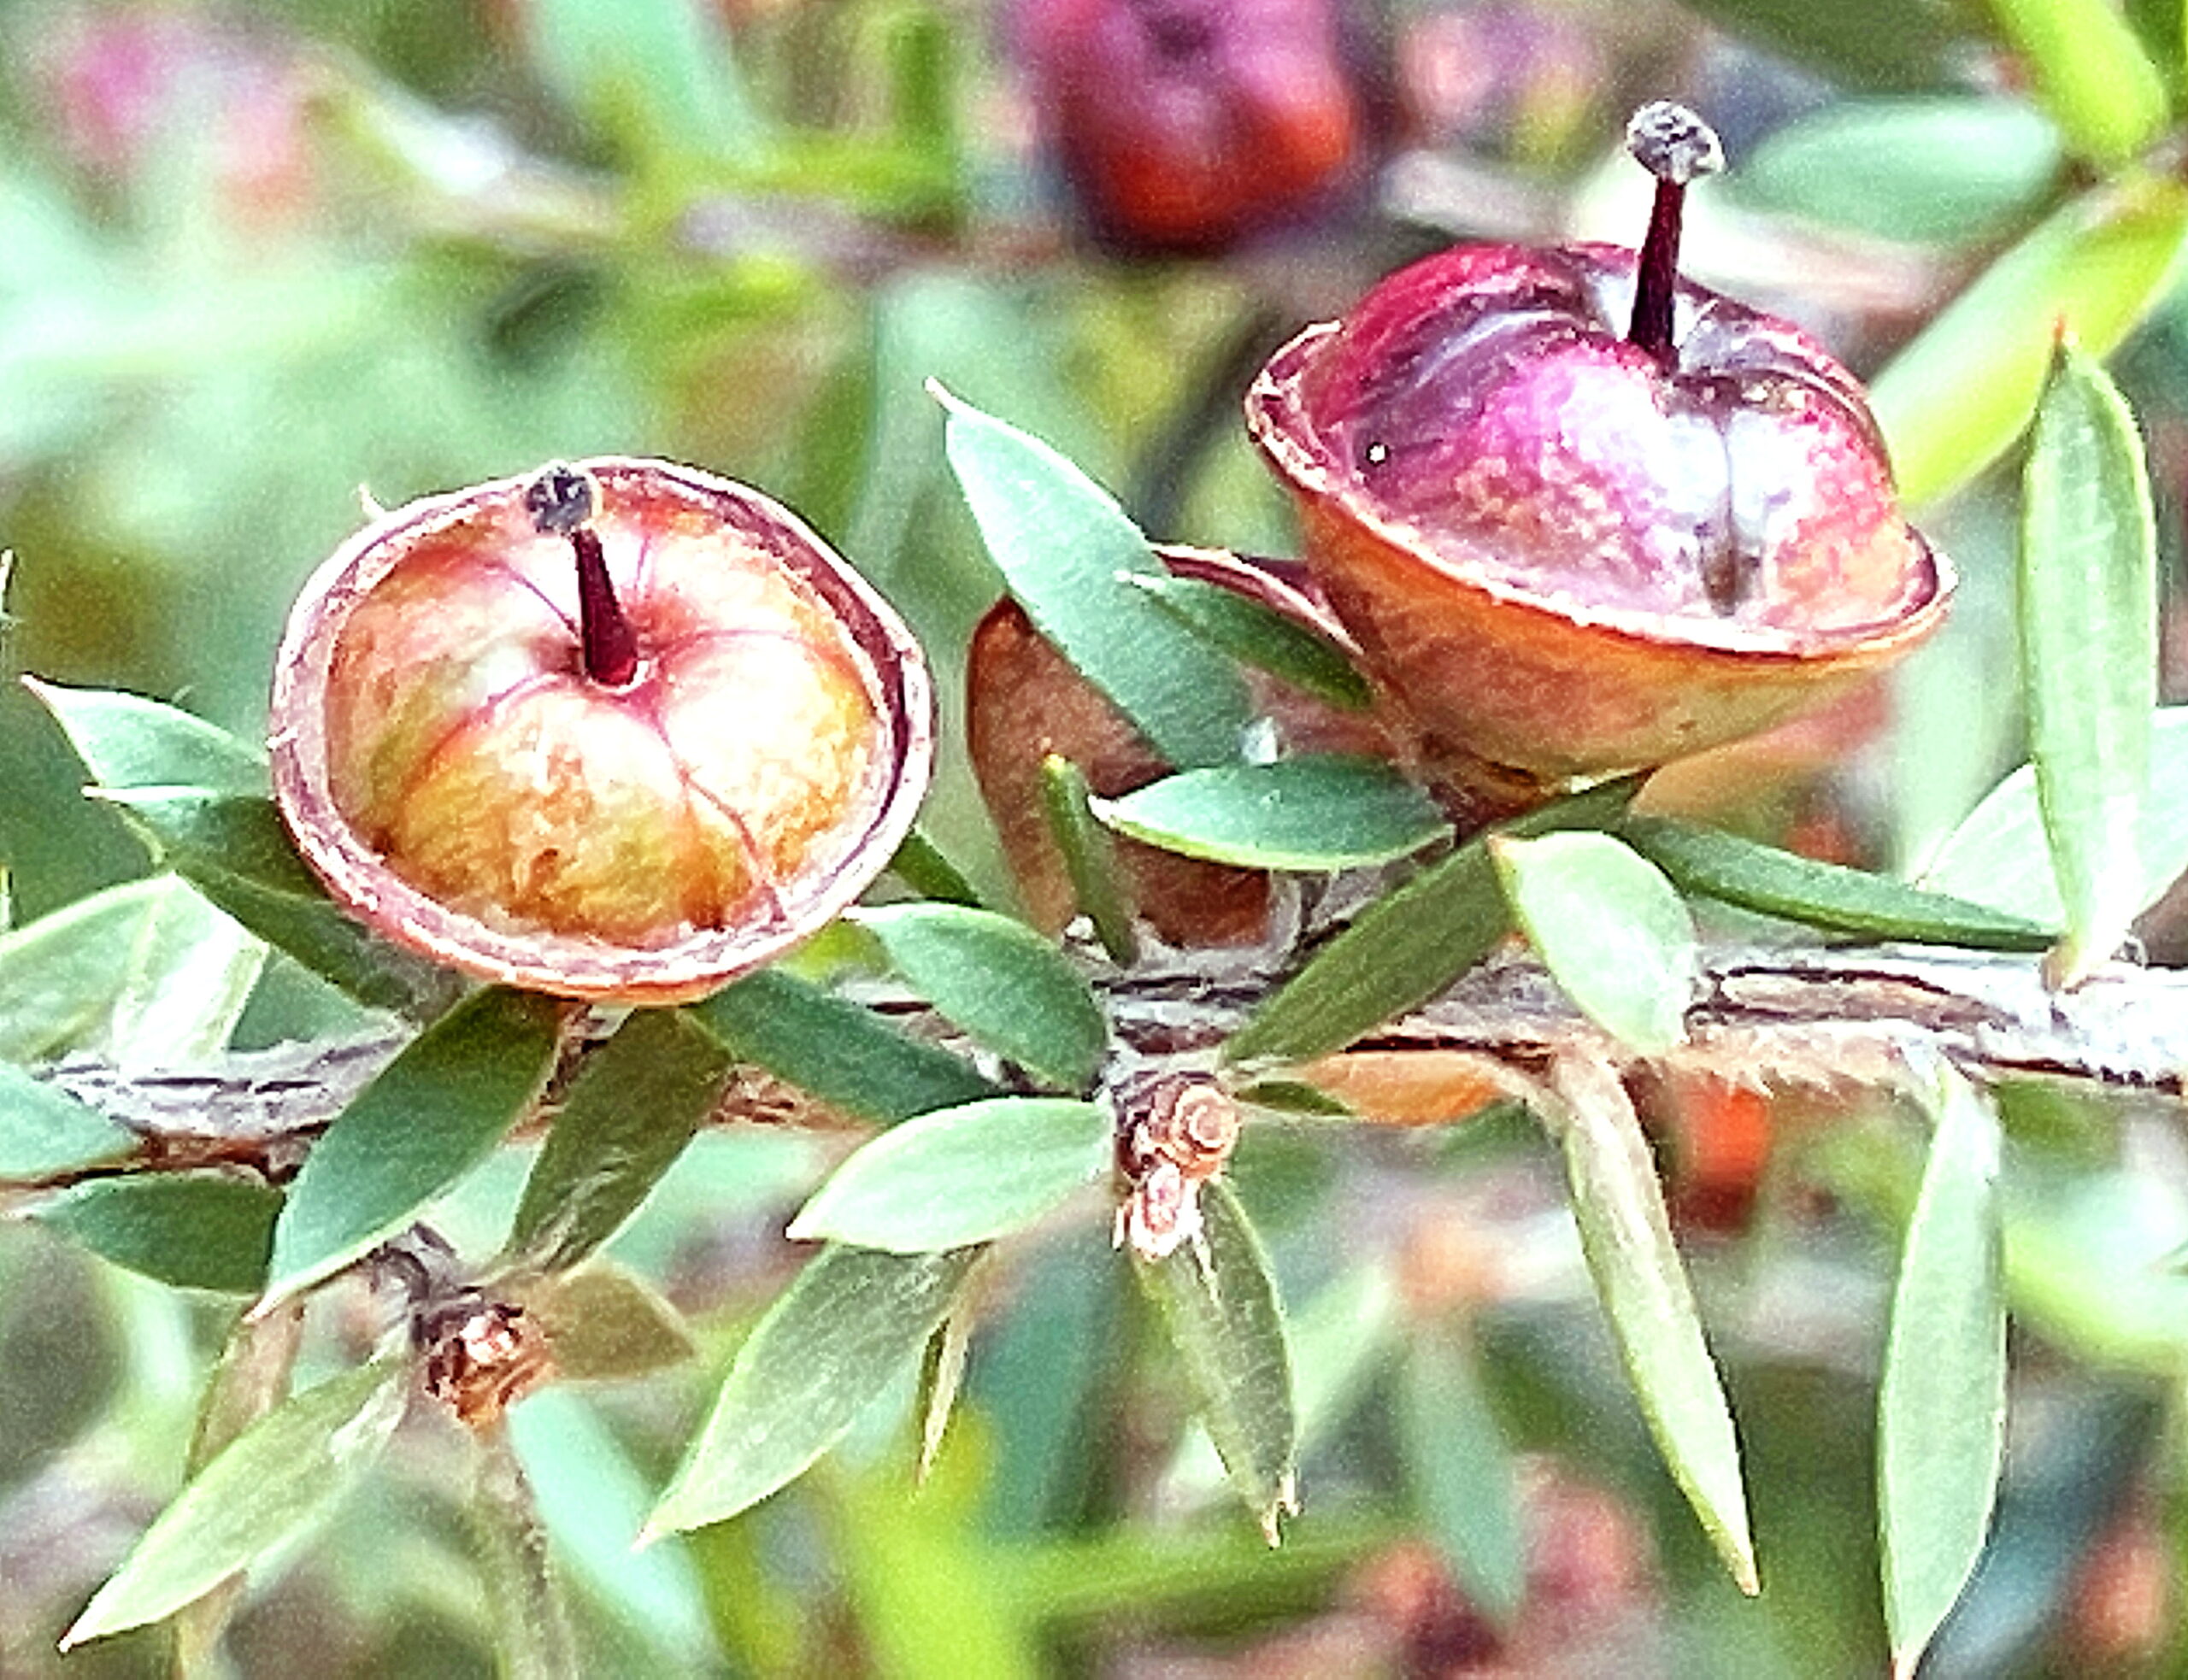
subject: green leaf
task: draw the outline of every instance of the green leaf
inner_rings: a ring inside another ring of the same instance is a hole
[[[900,844],[889,866],[890,871],[922,898],[976,907],[981,903],[980,894],[969,879],[930,838],[915,827]]]
[[[1305,755],[1265,764],[1227,766],[1167,777],[1117,799],[1094,801],[1094,812],[1104,823],[1136,839],[1186,855],[1249,867],[1323,872],[1396,861],[1450,835],[1450,825],[1431,798],[1393,767],[1373,758]]]
[[[108,790],[100,796],[117,808],[163,863],[245,927],[362,1003],[422,1019],[438,1012],[456,990],[455,978],[375,937],[330,900],[295,848],[271,801],[262,796],[226,794],[198,787]]]
[[[203,1060],[225,1047],[263,964],[264,947],[179,881],[166,877],[109,888],[0,937],[0,1057],[27,1062],[81,1052],[132,1066]]]
[[[1923,884],[2055,929],[2065,920],[2032,767],[2022,766],[2000,783],[1947,839],[1921,877]],[[2138,912],[2155,902],[2188,867],[2188,708],[2161,708],[2152,715],[2152,773]]]
[[[545,1143],[535,1160],[512,1222],[507,1251],[524,1264],[554,1272],[569,1267],[609,1239],[639,1207],[703,1123],[721,1093],[732,1066],[729,1052],[698,1020],[681,1011],[644,1009],[633,1011],[607,1043],[592,1049],[557,1110]]]
[[[1090,789],[1082,770],[1068,760],[1053,754],[1044,756],[1042,771],[1043,801],[1051,833],[1061,854],[1078,908],[1087,915],[1107,955],[1118,964],[1130,964],[1138,955],[1132,899],[1110,837],[1093,816]]]
[[[1373,689],[1338,643],[1255,597],[1207,580],[1163,573],[1134,573],[1129,579],[1213,648],[1244,665],[1261,670],[1342,709],[1365,712],[1374,704]]]
[[[450,1189],[487,1156],[501,1137],[537,1101],[554,1063],[564,1004],[536,994],[493,987],[473,994],[421,1034],[350,1103],[315,1144],[294,1182],[276,1230],[271,1279],[260,1311],[337,1272],[408,1225],[426,1203]]]
[[[110,790],[157,786],[200,786],[224,792],[264,795],[268,784],[268,761],[263,751],[186,712],[159,702],[122,691],[66,687],[25,677],[23,685],[51,712],[97,784]]]
[[[609,1261],[596,1261],[576,1270],[555,1273],[517,1285],[511,1293],[542,1327],[558,1378],[569,1380],[626,1380],[650,1374],[692,1358],[697,1348],[679,1313],[637,1275]]]
[[[997,1089],[962,1059],[933,1045],[912,1038],[868,1009],[779,969],[764,968],[686,1009],[738,1060],[756,1065],[817,1100],[853,1118],[885,1124],[998,1094]]]
[[[2023,918],[1869,872],[1816,861],[1718,831],[1666,819],[1632,816],[1618,831],[1629,845],[1663,872],[1680,891],[1824,930],[1868,938],[2021,952],[2045,949],[2054,937],[2053,930]]]
[[[1687,0],[1691,8],[1740,38],[1767,48],[1844,85],[1887,90],[1931,87],[1964,79],[1963,60],[1984,44],[1973,26],[1968,9],[1941,0],[1832,0],[1826,5],[1810,0]]]
[[[996,913],[950,905],[910,903],[854,911],[850,919],[877,938],[897,972],[945,1019],[982,1044],[1062,1090],[1082,1090],[1091,1083],[1107,1045],[1108,1023],[1085,978],[1056,946],[1021,922]]]
[[[322,1383],[262,1418],[211,1461],[159,1517],[62,1639],[62,1649],[169,1616],[332,1512],[378,1460],[404,1409],[409,1390],[407,1366],[398,1362],[374,1362]]]
[[[2047,969],[2057,984],[2072,984],[2114,953],[2140,905],[2153,709],[2157,699],[2156,530],[2139,435],[2126,403],[2097,363],[2063,343],[2038,414],[2024,480],[2018,617],[2031,749],[2039,801],[2066,913],[2067,931]]]
[[[1685,1040],[1685,1011],[1692,1000],[1697,976],[1697,941],[1691,917],[1676,890],[1658,869],[1611,834],[1568,831],[1526,839],[1493,836],[1488,846],[1513,913],[1532,944],[1573,1003],[1608,1032],[1644,1055],[1662,1055]]]
[[[1885,1606],[1896,1674],[1908,1677],[1965,1587],[1985,1542],[2003,1456],[2006,1396],[2006,1326],[2001,1213],[1997,1189],[2001,1143],[1999,1124],[1987,1098],[1955,1072],[1943,1069],[1930,1151],[1895,1290],[1879,1401],[1879,1502]]]
[[[1340,1049],[1362,1034],[1433,996],[1495,949],[1511,928],[1508,909],[1483,837],[1479,837],[1377,901],[1263,1004],[1224,1048],[1226,1060],[1308,1059]],[[1639,786],[1638,778],[1622,778],[1553,803],[1505,825],[1504,832],[1527,837],[1567,827],[1592,827],[1616,819]]]
[[[1395,1412],[1397,1435],[1417,1513],[1468,1600],[1500,1628],[1509,1628],[1525,1597],[1526,1554],[1512,1456],[1492,1411],[1473,1350],[1451,1325],[1435,1324],[1416,1326],[1400,1368]]]
[[[136,1135],[59,1089],[7,1062],[0,1060],[0,1179],[29,1181],[128,1154],[139,1142]]]
[[[1235,761],[1251,710],[1246,688],[1237,669],[1127,579],[1168,576],[1144,537],[1112,497],[1049,445],[933,388],[948,409],[946,453],[991,556],[1037,628],[1126,714],[1168,761],[1181,768]]]
[[[118,1265],[174,1286],[241,1295],[255,1295],[264,1284],[282,1194],[262,1180],[217,1171],[137,1174],[90,1181],[74,1187],[35,1209],[35,1217]]]
[[[584,117],[641,132],[652,145],[668,151],[732,158],[753,150],[763,136],[733,73],[726,39],[713,11],[694,0],[539,0],[520,15],[532,52],[550,87]]]
[[[1218,1178],[1202,1187],[1204,1237],[1156,1261],[1134,1256],[1135,1271],[1154,1301],[1195,1392],[1200,1413],[1232,1483],[1273,1545],[1278,1543],[1280,1516],[1296,1511],[1297,1422],[1291,1388],[1291,1369],[1281,1306],[1261,1242],[1229,1186]]]
[[[1092,1104],[1061,1099],[1004,1097],[936,1112],[911,1119],[873,1138],[850,1156],[805,1205],[788,1228],[793,1240],[832,1240],[902,1254],[945,1250],[1004,1236],[1031,1225],[1099,1177],[1112,1162],[1112,1126],[1106,1112]]]
[[[723,1521],[793,1481],[847,1433],[866,1407],[909,1369],[948,1311],[981,1249],[904,1256],[832,1245],[816,1256],[774,1302],[739,1349],[708,1419],[648,1522],[644,1537]]]
[[[1728,183],[1744,203],[1899,241],[1961,242],[2002,232],[2048,191],[2062,165],[2058,132],[2051,122],[2022,102],[1997,97],[1937,97],[1836,102],[1774,131],[1732,172]]]
[[[2117,167],[2151,144],[2167,123],[2168,103],[2164,79],[2126,18],[2111,0],[1988,0],[2001,29],[2025,62],[2037,95],[2076,154],[2101,166]]]
[[[1553,1064],[1548,1117],[1560,1143],[1585,1255],[1627,1372],[1658,1448],[1737,1584],[1750,1595],[1759,1589],[1734,1425],[1700,1323],[1690,1283],[1673,1242],[1653,1158],[1616,1070],[1593,1059],[1567,1055]]]
[[[2059,325],[2063,320],[2092,356],[2109,353],[2161,298],[2188,230],[2188,186],[2169,179],[2132,175],[2067,203],[1997,260],[1897,355],[1871,385],[1872,406],[1887,438],[1902,496],[1910,505],[1934,502],[1960,488],[2006,451],[2032,417],[2044,387]]]

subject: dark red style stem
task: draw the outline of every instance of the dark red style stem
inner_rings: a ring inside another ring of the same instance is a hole
[[[568,536],[577,567],[580,651],[587,678],[607,688],[621,688],[634,680],[639,661],[637,635],[616,596],[598,535],[590,526],[598,510],[599,488],[591,475],[565,463],[557,463],[545,469],[526,490],[525,502],[537,531]]]

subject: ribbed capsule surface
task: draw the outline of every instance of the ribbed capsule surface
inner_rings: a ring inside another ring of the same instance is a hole
[[[648,1002],[698,995],[779,953],[825,923],[885,866],[915,811],[931,763],[932,696],[920,650],[889,607],[790,513],[750,489],[668,462],[608,458],[581,464],[599,487],[593,532],[639,653],[631,679],[610,685],[587,675],[581,655],[577,577],[568,537],[537,530],[518,478],[410,504],[363,531],[322,567],[293,610],[277,675],[273,746],[277,795],[303,853],[339,899],[398,942],[485,977],[569,996]]]

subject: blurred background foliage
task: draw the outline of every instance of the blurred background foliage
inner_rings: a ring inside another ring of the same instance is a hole
[[[1723,130],[1735,169],[1698,196],[1687,249],[1698,277],[1797,316],[1882,385],[1879,405],[1929,531],[1967,579],[1956,623],[1894,686],[1797,731],[1673,771],[1652,797],[1833,858],[1912,866],[2020,755],[2010,608],[2012,369],[2062,312],[2108,349],[2147,430],[2171,573],[2188,461],[2188,297],[2171,283],[2187,220],[2169,112],[2186,84],[2178,5],[2030,0],[1350,0],[1338,31],[1353,109],[1342,168],[1304,199],[1162,256],[1062,164],[1026,50],[1051,0],[1008,15],[979,0],[9,0],[0,23],[0,541],[15,555],[7,662],[63,681],[134,688],[255,732],[285,604],[361,509],[593,451],[672,455],[752,480],[795,505],[910,613],[936,655],[954,722],[966,638],[997,587],[944,473],[929,377],[1053,441],[1120,493],[1156,537],[1289,553],[1288,515],[1240,438],[1236,398],[1262,353],[1403,260],[1456,238],[1637,237],[1647,185],[1614,150],[1625,114],[1644,97],[1686,97]],[[704,1136],[613,1250],[686,1311],[703,1345],[679,1373],[539,1395],[512,1422],[602,1675],[1860,1674],[1880,1670],[1870,1421],[1890,1260],[1920,1166],[1919,1131],[1844,1092],[1776,1104],[1688,1090],[1658,1104],[1673,1193],[1744,1435],[1767,1592],[1750,1603],[1726,1583],[1650,1449],[1586,1286],[1554,1168],[1530,1123],[1485,1120],[1448,1137],[1257,1124],[1237,1164],[1297,1313],[1308,1513],[1274,1553],[1230,1508],[1137,1298],[1090,1225],[1018,1241],[981,1304],[963,1411],[927,1488],[909,1495],[901,1404],[804,1481],[738,1520],[634,1554],[627,1543],[731,1348],[795,1264],[779,1225],[826,1166],[820,1145],[788,1134]],[[1925,1673],[2167,1672],[2180,1659],[2188,1173],[2168,1120],[2009,1090],[2017,1376],[2006,1492],[1993,1548]],[[0,1674],[161,1672],[162,1636],[134,1634],[60,1659],[52,1641],[177,1483],[196,1400],[232,1308],[103,1266],[38,1225],[0,1225]],[[238,1674],[456,1676],[493,1671],[494,1589],[455,1443],[423,1425],[322,1540],[255,1586],[218,1664]],[[0,845],[19,921],[145,867],[41,712],[11,683],[0,696]],[[929,819],[933,835],[991,891],[1008,893],[960,751],[950,751]],[[515,1149],[438,1221],[485,1250],[505,1225],[525,1162]],[[369,1342],[371,1303],[338,1292],[313,1320],[321,1367]],[[2188,685],[2188,623],[2168,593],[2168,692]],[[1165,108],[1120,85],[1111,120],[1159,126]],[[2162,907],[2144,933],[2161,958],[2182,937]]]

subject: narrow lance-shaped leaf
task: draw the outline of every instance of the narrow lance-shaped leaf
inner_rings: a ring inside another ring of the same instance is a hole
[[[508,1248],[527,1263],[552,1271],[571,1266],[608,1240],[635,1211],[703,1125],[721,1090],[732,1062],[727,1049],[696,1019],[680,1011],[650,1009],[633,1012],[608,1043],[591,1052],[556,1112],[547,1139],[533,1165],[514,1218]]]
[[[2067,932],[2047,967],[2055,984],[2071,985],[2113,954],[2139,906],[2157,655],[2155,521],[2139,436],[2125,402],[2097,364],[2062,339],[2038,420],[2024,479],[2019,617],[2032,762],[2067,919]]]
[[[1105,1111],[1091,1103],[1062,1099],[1005,1097],[921,1115],[879,1135],[850,1155],[798,1213],[787,1233],[795,1240],[832,1240],[903,1254],[945,1250],[998,1237],[1031,1225],[1099,1177],[1112,1160],[1112,1125]]]
[[[1395,861],[1450,835],[1450,824],[1426,793],[1379,760],[1337,755],[1305,755],[1265,764],[1223,767],[1172,775],[1114,800],[1094,801],[1093,809],[1103,823],[1136,839],[1186,855],[1254,868],[1322,872]]]
[[[1872,405],[1886,438],[1901,492],[1911,505],[1935,502],[1962,486],[2009,448],[2028,422],[2044,387],[2059,320],[2071,321],[2085,352],[2107,355],[2160,298],[2188,231],[2188,185],[2160,173],[2123,176],[2068,203],[1998,259],[1895,357],[1871,385]]]
[[[115,1264],[178,1287],[244,1295],[256,1294],[265,1283],[274,1225],[283,1202],[282,1193],[261,1180],[226,1172],[133,1173],[85,1182],[38,1207],[34,1217]]]
[[[1232,1060],[1279,1057],[1301,1060],[1340,1049],[1361,1034],[1427,1000],[1486,956],[1510,930],[1510,916],[1483,839],[1477,837],[1377,901],[1262,1006],[1224,1049]],[[1549,805],[1504,825],[1503,832],[1526,837],[1567,827],[1593,827],[1616,819],[1638,786],[1638,778],[1625,777]]]
[[[1509,1627],[1525,1598],[1526,1556],[1512,1456],[1491,1409],[1473,1350],[1457,1326],[1432,1324],[1416,1326],[1400,1368],[1396,1413],[1398,1436],[1418,1515],[1468,1598],[1501,1627]]]
[[[904,1256],[833,1245],[817,1255],[772,1306],[739,1349],[708,1419],[647,1524],[646,1536],[703,1526],[733,1516],[795,1479],[846,1434],[868,1405],[911,1365],[945,1314],[982,1250]]]
[[[1050,445],[966,404],[931,386],[948,410],[947,455],[992,558],[1036,627],[1128,716],[1166,760],[1183,768],[1236,760],[1250,709],[1247,690],[1237,669],[1127,579],[1167,575],[1144,537],[1111,496]]]
[[[1690,1283],[1673,1242],[1653,1158],[1617,1071],[1591,1057],[1568,1054],[1554,1063],[1546,1109],[1561,1145],[1585,1259],[1644,1415],[1663,1458],[1736,1583],[1750,1595],[1760,1590],[1733,1421],[1704,1338]]]
[[[636,1275],[609,1261],[597,1260],[578,1268],[517,1282],[510,1292],[541,1328],[557,1377],[567,1381],[624,1380],[644,1376],[691,1358],[696,1350],[692,1337],[676,1309]]]
[[[1261,1241],[1228,1185],[1218,1178],[1202,1190],[1203,1242],[1182,1247],[1159,1261],[1134,1257],[1135,1269],[1155,1302],[1194,1389],[1202,1417],[1233,1486],[1256,1517],[1272,1546],[1279,1542],[1280,1518],[1297,1509],[1296,1482],[1297,1428],[1291,1388],[1291,1362],[1281,1307]]]
[[[1997,1119],[1987,1098],[1956,1073],[1941,1069],[1929,1159],[1905,1241],[1879,1390],[1879,1511],[1886,1616],[1897,1675],[1909,1676],[1966,1585],[1986,1541],[2002,1460],[2006,1397],[2006,1336],[2002,1227],[1997,1183],[2001,1143]]]
[[[128,1154],[139,1142],[138,1136],[63,1091],[7,1062],[0,1060],[0,1178],[26,1182]]]
[[[408,1392],[406,1369],[402,1364],[375,1362],[322,1383],[262,1417],[214,1459],[156,1519],[114,1577],[103,1585],[61,1642],[62,1648],[168,1617],[329,1513],[353,1489],[379,1456],[403,1411]]]
[[[1931,861],[1921,878],[1925,886],[2022,917],[2054,930],[2065,921],[2032,767],[2023,765],[2003,780],[1958,826]],[[2138,913],[2153,904],[2188,868],[2188,708],[2165,708],[2154,713],[2151,722],[2151,770]]]
[[[1244,593],[1202,579],[1134,573],[1129,579],[1211,646],[1242,663],[1267,673],[1345,710],[1366,711],[1373,705],[1373,689],[1337,643]]]
[[[158,859],[238,922],[362,1003],[421,1018],[431,1016],[453,998],[457,984],[452,976],[379,939],[332,903],[297,852],[270,798],[198,788],[109,790],[101,794],[140,833]]]
[[[1570,832],[1526,839],[1496,836],[1487,843],[1509,903],[1529,941],[1574,1004],[1609,1033],[1644,1054],[1662,1054],[1684,1040],[1684,1013],[1693,997],[1697,970],[1697,942],[1691,918],[1674,888],[1654,866],[1608,833]]]
[[[855,923],[875,937],[900,974],[944,1017],[972,1037],[1057,1087],[1080,1090],[1091,1082],[1107,1042],[1107,1021],[1084,976],[1050,942],[1015,919],[955,905],[903,904],[854,912]]]
[[[1858,935],[1868,938],[2014,951],[2041,951],[2052,942],[2053,931],[2035,921],[1870,872],[1814,860],[1725,832],[1662,819],[1629,817],[1618,831],[1621,837],[1664,872],[1681,891],[1830,931]]]
[[[338,1117],[310,1150],[276,1227],[271,1282],[258,1312],[339,1270],[409,1223],[426,1202],[445,1192],[483,1160],[506,1131],[538,1100],[554,1062],[563,1006],[556,999],[494,987],[475,993],[415,1039]]]
[[[1113,961],[1127,965],[1138,954],[1132,898],[1111,840],[1093,815],[1089,785],[1081,769],[1068,759],[1051,754],[1044,758],[1042,772],[1043,805],[1079,909],[1087,916],[1102,945]]]
[[[97,783],[109,789],[195,785],[232,794],[265,793],[268,784],[268,761],[264,751],[178,708],[123,691],[68,687],[25,677],[24,686],[54,715]]]
[[[915,1114],[998,1095],[998,1089],[960,1056],[910,1037],[853,1001],[835,996],[778,967],[762,970],[689,1007],[687,1012],[740,1060],[755,1064],[830,1107],[857,1119],[892,1125]]]

